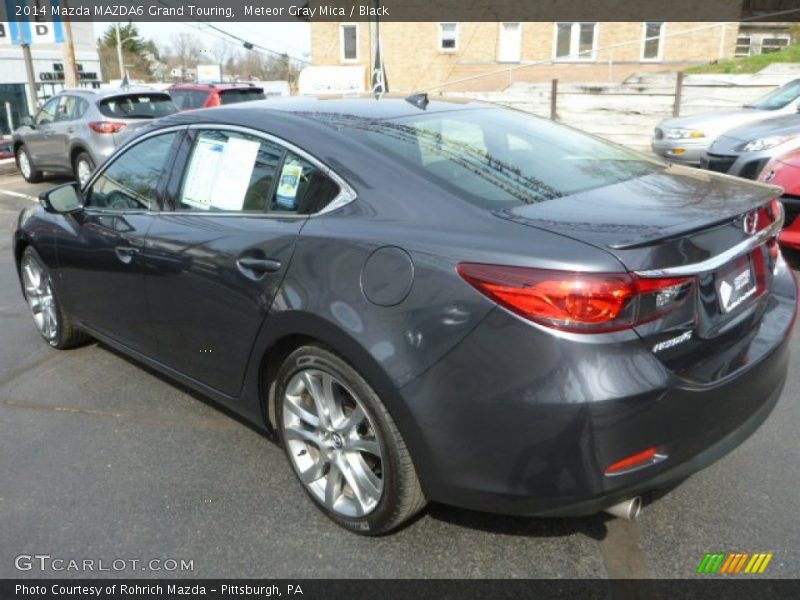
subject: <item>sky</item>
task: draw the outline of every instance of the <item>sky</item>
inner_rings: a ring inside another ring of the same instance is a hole
[[[213,25],[238,37],[279,52],[285,52],[295,58],[308,60],[310,56],[310,25],[306,22],[212,22]],[[167,45],[171,34],[182,31],[193,33],[201,40],[208,40],[209,51],[222,39],[229,39],[231,47],[242,47],[237,42],[214,30],[194,21],[184,22],[135,22],[143,38],[153,38],[158,45]],[[96,37],[100,37],[111,23],[95,22],[94,26]]]

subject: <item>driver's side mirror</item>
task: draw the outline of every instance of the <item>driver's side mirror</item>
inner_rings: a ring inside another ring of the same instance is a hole
[[[39,197],[39,201],[44,210],[50,213],[64,214],[77,211],[83,208],[83,199],[78,182],[71,182],[56,187],[41,193]]]
[[[33,117],[29,115],[22,117],[20,121],[20,126],[25,126],[33,128],[35,128],[35,122]]]

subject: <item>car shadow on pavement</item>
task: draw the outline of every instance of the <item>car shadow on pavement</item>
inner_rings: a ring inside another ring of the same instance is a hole
[[[596,541],[603,541],[608,534],[606,523],[616,517],[603,513],[581,517],[531,517],[507,515],[476,511],[432,502],[423,511],[399,527],[400,531],[414,525],[419,519],[425,516],[448,524],[489,533],[519,537],[564,537],[576,534],[582,534]],[[96,344],[105,350],[196,400],[231,418],[261,436],[267,441],[279,448],[279,442],[273,434],[260,428],[228,408],[150,367],[101,342],[92,340],[87,345]],[[643,510],[650,504],[668,493],[684,481],[680,480],[669,486],[652,491],[642,496]]]

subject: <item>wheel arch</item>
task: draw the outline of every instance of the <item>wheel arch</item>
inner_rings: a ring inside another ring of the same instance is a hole
[[[274,404],[274,384],[277,371],[284,359],[296,348],[309,343],[322,345],[342,358],[361,375],[380,397],[399,429],[412,453],[417,445],[415,441],[420,439],[416,426],[398,390],[387,373],[365,347],[348,333],[329,321],[312,313],[300,311],[288,311],[268,316],[254,350],[253,371],[256,375],[255,391],[264,425],[272,435],[276,436]]]

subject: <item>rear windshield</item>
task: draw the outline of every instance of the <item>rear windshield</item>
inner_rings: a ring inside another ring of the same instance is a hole
[[[512,110],[488,108],[427,114],[391,120],[367,120],[350,126],[355,136],[377,152],[388,155],[434,183],[479,206],[492,209],[503,208],[551,199],[636,178],[666,168],[662,163],[637,153],[546,120]]]
[[[262,88],[244,88],[242,89],[232,89],[222,90],[220,93],[221,104],[230,104],[255,100],[262,100],[266,98]]]
[[[180,110],[186,110],[202,108],[204,105],[209,95],[208,90],[168,90],[173,101]]]
[[[129,119],[147,119],[158,118],[178,112],[178,109],[167,94],[137,93],[106,98],[99,103],[99,111],[107,117]]]
[[[752,108],[763,110],[777,110],[783,108],[800,96],[800,80],[795,80],[763,96],[753,103],[745,106]]]

